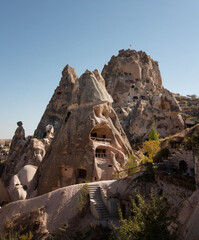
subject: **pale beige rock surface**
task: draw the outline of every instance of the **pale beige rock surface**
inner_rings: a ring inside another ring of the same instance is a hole
[[[21,147],[19,146],[23,145],[25,138],[25,131],[23,127],[23,124],[20,120],[19,122],[17,122],[18,127],[17,128],[12,139],[9,153],[12,154],[12,152],[16,151]]]
[[[180,114],[181,110],[172,93],[162,87],[162,81],[159,69],[158,62],[154,61],[144,52],[137,52],[134,50],[120,50],[118,56],[113,56],[107,65],[105,65],[102,74],[105,80],[107,90],[113,98],[114,101],[113,106],[131,143],[138,140],[144,140],[147,136],[152,126],[153,121],[155,120],[157,129],[162,137],[173,134],[180,131],[184,128],[184,123]]]
[[[29,137],[25,139],[18,139],[16,142],[16,131],[14,138],[13,136],[14,141],[14,145],[10,144],[15,147],[10,151],[5,163],[5,169],[2,176],[2,180],[9,194],[9,201],[16,201],[22,199],[26,199],[28,193],[31,197],[35,196],[34,189],[30,187],[32,183],[32,180],[34,176],[38,166],[39,166],[49,146],[52,141],[53,135],[53,130],[52,126],[47,126],[47,133],[46,138],[42,139],[38,139]]]
[[[95,74],[87,70],[74,85],[71,101],[63,121],[37,172],[35,181],[38,187],[38,195],[42,194],[64,186],[83,182],[109,179],[113,179],[115,174],[126,162],[132,150],[128,140],[120,124],[116,114],[112,107],[112,97],[107,93],[102,78],[95,70]]]
[[[46,108],[46,109],[36,130],[35,129],[34,137],[41,139],[45,137],[46,131],[46,126],[50,124],[54,127],[54,129],[55,133],[56,133],[65,114],[72,95],[72,91],[75,83],[78,77],[75,69],[68,65],[63,69],[62,73],[62,77],[60,81],[59,85],[56,89],[49,103]]]
[[[7,205],[0,209],[0,232],[2,232],[7,220],[10,219],[17,214],[21,214],[27,213],[40,208],[44,208],[44,214],[45,224],[49,233],[57,229],[64,223],[66,223],[71,219],[78,213],[77,204],[77,199],[78,193],[82,185],[77,185],[75,186],[71,186],[64,188],[58,190],[44,195],[43,196],[27,200],[16,201]]]
[[[5,184],[6,188],[8,186],[11,178],[16,174],[26,165],[32,165],[36,167],[38,167],[42,160],[45,155],[46,151],[50,144],[52,140],[50,139],[45,139],[39,140],[35,138],[29,138],[29,139],[21,141],[16,145],[16,150],[10,153],[7,160],[5,165],[5,169],[3,174],[2,179]]]
[[[78,214],[78,196],[81,194],[82,184],[75,185],[62,188],[32,199],[17,201],[9,204],[0,209],[0,232],[2,232],[6,223],[6,221],[18,214],[22,215],[30,212],[34,209],[35,210],[42,208],[44,216],[43,216],[45,228],[51,233],[58,229],[61,225],[66,224]],[[123,206],[125,206],[125,214],[129,215],[130,197],[134,198],[138,190],[142,194],[149,195],[151,188],[158,193],[162,188],[165,192],[165,196],[172,205],[172,208],[180,208],[183,213],[183,218],[180,218],[182,224],[187,224],[195,209],[190,207],[187,199],[184,203],[186,207],[182,204],[183,198],[186,198],[191,192],[171,184],[164,183],[158,180],[157,184],[153,183],[137,184],[139,183],[134,181],[134,177],[130,177],[125,179],[117,180],[102,181],[91,183],[87,183],[88,187],[96,184],[100,187],[103,194],[107,198],[102,201],[112,201],[118,199]],[[190,237],[193,237],[197,233],[196,229],[199,217],[195,214],[195,221],[193,225],[195,229],[195,233],[193,232],[188,233]],[[194,193],[190,200],[191,204],[197,204],[198,194]],[[195,240],[196,238],[181,238],[187,240]],[[88,210],[87,215],[91,214]],[[192,232],[192,229],[187,230]],[[185,228],[186,233],[187,228]]]
[[[25,165],[25,166],[21,168],[19,172],[11,178],[8,189],[8,191],[12,201],[18,201],[16,200],[26,199],[27,193],[28,192],[31,185],[31,183],[36,172],[36,167],[32,165]]]
[[[199,238],[199,232],[198,228],[199,224],[199,190],[197,190],[186,200],[183,203],[180,207],[180,211],[179,218],[181,225],[181,239],[186,240],[198,240]]]

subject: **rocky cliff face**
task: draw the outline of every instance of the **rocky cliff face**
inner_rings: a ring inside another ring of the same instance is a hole
[[[14,196],[13,200],[20,198],[21,191],[26,190],[23,194],[22,198],[33,196],[33,189],[38,188],[38,193],[42,194],[67,185],[89,181],[113,179],[115,174],[123,167],[132,151],[127,137],[132,141],[145,140],[154,120],[161,137],[175,133],[181,130],[184,126],[180,114],[180,107],[171,93],[167,90],[163,88],[158,63],[154,61],[143,52],[138,52],[131,50],[121,50],[116,58],[113,56],[108,64],[103,68],[102,75],[95,69],[92,73],[88,70],[78,79],[75,69],[67,65],[62,72],[62,78],[51,99],[39,124],[32,139],[25,139],[23,129],[20,125],[16,132],[11,145],[11,149],[2,179],[10,194]],[[21,172],[29,176],[28,184],[21,176]],[[38,170],[35,176],[35,170],[38,166]],[[53,140],[53,134],[55,130],[55,137]],[[20,185],[20,191],[17,189]]]
[[[114,101],[113,106],[128,137],[131,142],[146,139],[154,120],[161,137],[173,134],[180,131],[184,128],[184,123],[180,115],[181,110],[174,96],[167,90],[163,88],[162,81],[159,69],[158,62],[154,61],[144,52],[137,52],[134,50],[120,50],[118,56],[113,56],[108,64],[103,67],[102,76],[104,77],[107,90],[113,98]]]
[[[39,138],[41,138],[40,139],[44,137],[46,132],[46,127],[49,123],[50,124],[54,127],[55,134],[56,133],[65,114],[72,95],[72,91],[75,83],[78,77],[75,69],[68,65],[63,69],[62,73],[62,77],[60,81],[59,85],[56,89],[49,103],[46,108],[46,109],[36,130],[35,129],[34,137]]]
[[[38,187],[38,194],[40,195],[57,188],[73,184],[89,181],[112,179],[115,173],[120,170],[127,160],[129,155],[132,151],[127,138],[120,124],[116,114],[112,107],[112,98],[105,89],[104,81],[98,71],[91,72],[87,70],[76,82],[73,89],[72,97],[63,121],[37,172],[35,181]]]
[[[199,99],[198,97],[194,97],[195,95],[188,97],[182,96],[179,94],[174,94],[176,99],[178,102],[182,110],[182,116],[188,128],[189,127],[194,126],[194,125],[199,123]]]
[[[11,143],[11,147],[8,155],[5,162],[5,168],[3,172],[2,178],[1,178],[3,182],[0,186],[0,192],[7,192],[10,201],[14,201],[18,200],[25,199],[29,191],[34,192],[30,188],[32,180],[34,176],[38,166],[39,166],[52,140],[52,131],[46,135],[46,137],[42,139],[30,138],[32,137],[25,138],[24,133],[25,132],[21,124],[17,129]],[[4,199],[0,198],[0,205],[6,201]],[[4,183],[5,185],[6,188],[4,188]]]

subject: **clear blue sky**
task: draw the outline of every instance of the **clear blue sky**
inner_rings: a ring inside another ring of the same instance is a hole
[[[0,138],[11,138],[17,126],[16,121],[23,120],[26,135],[32,135],[54,91],[60,80],[62,70],[67,63],[75,68],[79,76],[87,69],[92,70],[96,68],[101,71],[103,67],[110,59],[112,55],[117,55],[119,49],[127,49],[132,43],[132,49],[144,51],[160,63],[159,64],[164,86],[168,89],[183,95],[192,94],[199,94],[198,72],[199,68],[199,0],[193,0],[101,0],[0,0],[0,79],[1,83],[0,104]]]

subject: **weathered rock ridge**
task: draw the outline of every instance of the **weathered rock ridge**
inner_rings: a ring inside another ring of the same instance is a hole
[[[161,137],[173,134],[183,129],[184,124],[180,115],[180,107],[171,93],[163,87],[158,64],[143,52],[138,52],[131,50],[121,50],[117,57],[113,56],[108,64],[104,68],[101,75],[96,69],[92,72],[87,70],[79,79],[75,70],[68,65],[63,69],[61,80],[52,97],[36,130],[33,138],[25,139],[25,133],[21,122],[15,133],[2,179],[11,196],[11,200],[15,200],[35,196],[37,188],[39,195],[63,186],[90,181],[114,179],[116,173],[122,169],[132,151],[129,141],[145,140],[154,120]],[[24,173],[26,177],[22,177]]]
[[[182,110],[182,116],[187,126],[187,127],[191,127],[199,123],[199,99],[198,97],[194,97],[194,95],[189,97],[182,96],[179,94],[174,94],[174,95],[180,106]]]
[[[120,124],[117,116],[112,107],[112,98],[105,89],[104,81],[98,71],[91,72],[87,70],[76,82],[73,89],[71,100],[64,118],[56,135],[43,160],[38,169],[35,179],[36,185],[38,188],[38,195],[48,192],[60,187],[83,182],[109,179],[113,179],[115,173],[120,170],[127,160],[132,150],[127,138]]]
[[[118,56],[113,56],[107,65],[103,67],[102,75],[105,80],[107,90],[113,98],[114,101],[113,106],[130,141],[131,142],[146,139],[149,132],[152,126],[153,121],[155,120],[157,130],[159,131],[161,137],[163,137],[174,134],[180,131],[184,128],[184,123],[180,114],[181,110],[174,96],[167,90],[163,88],[162,81],[159,69],[158,62],[154,61],[144,52],[137,52],[134,50],[120,50]]]
[[[35,132],[35,137],[25,138],[24,130],[22,125],[17,128],[11,144],[12,148],[7,159],[2,179],[10,197],[11,201],[30,198],[36,195],[38,189],[38,194],[49,192],[57,188],[77,183],[100,180],[113,179],[118,171],[122,169],[132,151],[130,144],[120,124],[118,117],[112,107],[113,100],[106,90],[105,85],[105,81],[97,69],[92,72],[88,70],[78,79],[75,70],[67,65],[62,72],[62,78]],[[54,133],[55,128],[55,137],[53,141]],[[18,138],[18,131],[21,135]]]
[[[60,81],[59,85],[56,89],[49,103],[46,108],[46,109],[36,130],[35,129],[34,137],[40,139],[44,137],[45,135],[46,130],[46,126],[49,124],[53,126],[54,128],[55,133],[56,133],[60,125],[60,123],[65,115],[67,108],[72,96],[72,91],[75,83],[78,77],[75,69],[68,65],[63,69],[62,73],[62,77]]]
[[[0,192],[4,192],[4,196],[9,196],[9,201],[14,201],[18,200],[25,199],[28,193],[32,196],[32,189],[30,189],[31,183],[36,172],[37,168],[40,164],[52,140],[53,136],[52,126],[47,125],[46,130],[46,137],[42,139],[38,139],[30,137],[25,138],[24,131],[22,124],[17,129],[11,143],[12,149],[11,147],[5,163],[5,169],[3,173],[2,178],[3,183],[0,186]],[[7,201],[5,197],[0,199],[0,204]]]

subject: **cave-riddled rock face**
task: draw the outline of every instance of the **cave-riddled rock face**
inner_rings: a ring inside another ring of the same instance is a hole
[[[38,170],[35,180],[38,191],[38,195],[48,192],[60,187],[83,182],[100,180],[113,179],[115,175],[127,161],[128,157],[131,152],[131,148],[128,140],[120,124],[117,116],[112,107],[112,98],[105,89],[104,81],[98,71],[91,72],[87,70],[75,83],[70,103],[68,107],[62,123]]]
[[[63,69],[62,73],[62,77],[60,81],[59,85],[56,89],[49,103],[46,108],[46,109],[36,130],[35,129],[34,137],[37,138],[41,139],[45,137],[46,131],[46,126],[49,124],[53,126],[56,133],[65,114],[72,95],[72,91],[75,83],[78,78],[77,74],[75,69],[68,65]]]
[[[146,139],[154,120],[161,137],[168,136],[180,131],[184,128],[184,123],[180,114],[181,110],[174,96],[167,90],[163,88],[162,81],[159,69],[158,62],[152,60],[145,52],[132,50],[120,50],[118,56],[113,56],[107,65],[105,65],[103,70],[102,75],[105,80],[107,90],[114,100],[113,106],[128,137],[131,143],[132,142]]]

